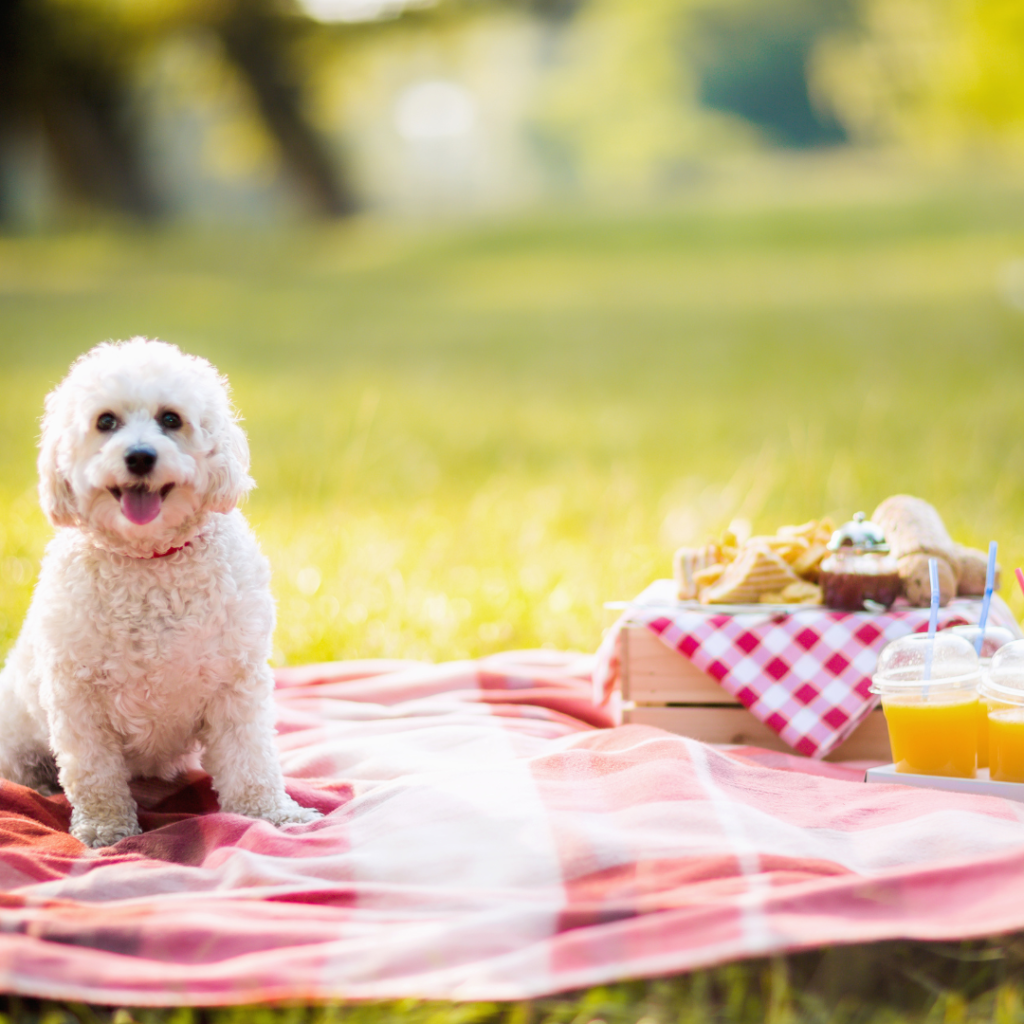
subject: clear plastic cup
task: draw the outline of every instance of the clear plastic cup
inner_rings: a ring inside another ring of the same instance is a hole
[[[988,664],[997,650],[1018,638],[1009,628],[988,623],[984,631],[984,639],[979,657],[983,666]],[[974,646],[978,635],[981,631],[981,627],[976,624],[956,625],[945,631],[965,638]]]
[[[1014,634],[1007,628],[989,623],[984,630],[984,637],[979,658],[983,683],[988,672],[993,656],[998,649],[1016,639]],[[978,714],[978,768],[989,768],[989,748],[988,703],[979,689]],[[953,626],[949,631],[966,639],[977,649],[976,642],[978,635],[982,632],[980,626],[976,624]]]
[[[981,692],[987,704],[989,735],[990,777],[999,781],[1024,782],[1024,640],[1015,640],[997,650],[982,684]]]
[[[967,640],[948,631],[939,631],[932,639],[925,634],[913,634],[891,642],[881,652],[870,690],[880,695],[889,733],[894,762],[897,772],[972,778],[976,776],[978,742],[977,711],[980,676],[978,656]]]

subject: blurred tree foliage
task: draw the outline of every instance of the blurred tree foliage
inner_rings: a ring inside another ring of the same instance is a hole
[[[395,20],[437,21],[437,11],[420,7],[384,22],[324,25],[313,20],[295,0],[4,0],[0,5],[0,156],[33,141],[41,141],[62,192],[83,206],[107,208],[144,219],[159,216],[166,208],[144,156],[145,116],[135,87],[139,70],[160,46],[176,35],[215,39],[221,57],[245,86],[252,111],[273,143],[287,180],[315,216],[338,217],[352,212],[359,206],[343,158],[317,130],[309,114],[310,58],[322,57],[332,46],[387,30]],[[490,7],[518,8],[556,24],[570,19],[582,0],[446,0],[437,6],[443,21]],[[14,204],[8,179],[0,172],[0,222],[12,217]]]
[[[708,107],[737,114],[759,127],[770,141],[786,146],[800,148],[844,142],[847,135],[830,111],[811,101],[807,73],[808,60],[819,38],[840,28],[848,28],[853,13],[851,0],[760,0],[756,2],[733,0],[710,4],[695,13],[691,51],[686,56],[694,65],[701,102]]]
[[[1009,158],[1017,162],[1024,158],[1024,5],[1018,0],[858,0],[858,26],[819,42],[813,57],[813,82],[818,96],[832,107],[849,132],[860,141],[899,143],[920,154]]]
[[[63,194],[84,205],[150,219],[172,211],[146,145],[149,110],[139,90],[140,74],[175,37],[211,41],[216,61],[237,82],[245,119],[265,140],[280,177],[314,217],[343,217],[359,206],[357,179],[333,121],[329,138],[314,119],[319,69],[331,62],[351,67],[389,41],[408,52],[411,34],[440,41],[458,36],[458,26],[518,10],[541,28],[532,116],[526,118],[539,159],[570,185],[615,195],[671,188],[690,178],[710,156],[766,143],[803,147],[845,141],[892,141],[922,152],[1001,152],[1024,158],[1024,4],[1019,0],[509,0],[438,0],[380,22],[324,24],[313,19],[296,0],[4,0],[0,5],[0,221],[13,219],[17,202],[6,157],[30,143],[43,149]]]
[[[681,59],[692,38],[694,15],[703,0],[590,0],[580,10],[557,52],[537,111],[536,130],[552,147],[564,147],[582,183],[609,193],[619,194],[672,185],[689,175],[706,154],[749,145],[754,137],[741,119],[707,111],[701,106],[698,80],[690,63]]]
[[[40,133],[44,138],[63,185],[74,197],[145,216],[157,213],[160,205],[140,165],[137,142],[137,127],[125,102],[125,86],[137,34],[121,19],[99,7],[28,0],[6,0],[0,7],[0,147],[9,148],[31,133]],[[0,217],[9,212],[10,200],[0,192]]]
[[[262,123],[276,143],[283,167],[313,213],[329,217],[345,215],[356,207],[341,168],[306,117],[302,70],[292,58],[296,39],[313,25],[291,8],[269,0],[4,0],[0,6],[0,147],[14,146],[27,137],[41,136],[63,190],[79,202],[144,217],[158,216],[163,206],[143,160],[142,117],[132,85],[139,66],[164,39],[176,32],[204,32],[217,39],[224,55],[247,85]],[[0,191],[0,218],[10,213],[11,200]]]

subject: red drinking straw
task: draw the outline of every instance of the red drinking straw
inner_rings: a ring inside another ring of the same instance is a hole
[[[1024,569],[1018,567],[1015,571],[1015,575],[1022,592],[1024,592]]]

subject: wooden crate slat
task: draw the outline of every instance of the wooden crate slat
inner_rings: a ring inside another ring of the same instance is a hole
[[[653,725],[707,742],[757,746],[792,753],[792,749],[770,728],[759,721],[713,679],[682,654],[670,648],[646,626],[625,626],[620,635],[621,676],[623,700],[635,706],[625,712],[625,721]],[[891,760],[887,729],[882,711],[877,708],[827,760]]]
[[[795,753],[775,732],[752,716],[744,707],[659,706],[638,706],[624,711],[624,721],[628,723],[650,725],[706,742],[754,746],[789,753]],[[860,760],[891,761],[888,733],[881,709],[871,712],[846,741],[825,759],[829,761]]]
[[[623,699],[640,704],[699,703],[739,705],[739,701],[720,686],[717,681],[700,669],[686,656],[670,648],[655,634],[645,626],[626,626],[620,635]]]

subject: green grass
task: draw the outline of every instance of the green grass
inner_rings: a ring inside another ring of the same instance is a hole
[[[603,601],[630,597],[654,577],[668,574],[674,545],[702,539],[740,515],[766,530],[826,513],[840,519],[897,491],[921,494],[937,504],[955,537],[982,547],[996,537],[1005,565],[1024,563],[1024,539],[1016,528],[1024,505],[1024,438],[1021,431],[1024,317],[998,294],[999,268],[1024,251],[1024,194],[967,185],[866,197],[735,204],[716,197],[658,212],[593,216],[578,213],[486,226],[413,231],[369,223],[272,235],[181,232],[0,239],[0,569],[0,650],[10,644],[21,619],[48,531],[35,507],[33,449],[42,397],[76,354],[102,338],[158,334],[211,358],[231,379],[249,431],[258,488],[247,507],[273,563],[280,609],[279,662],[378,655],[446,659],[529,645],[592,650],[599,640]],[[1007,577],[1003,594],[1024,613]]]
[[[669,980],[633,981],[519,1003],[438,1003],[413,1001],[325,1006],[247,1007],[200,1009],[117,1009],[9,998],[0,1024],[393,1024],[719,1024],[1020,1024],[1024,1019],[1024,944],[1018,939],[954,944],[884,943],[868,946],[829,949],[728,965]]]
[[[179,230],[145,234],[111,230],[0,241],[0,654],[16,636],[48,533],[34,496],[34,448],[42,399],[75,355],[102,339],[142,334],[162,337],[211,358],[230,378],[249,433],[258,488],[246,507],[274,567],[279,610],[277,662],[394,655],[441,661],[530,645],[593,651],[608,620],[603,602],[630,597],[670,568],[671,550],[746,517],[762,530],[827,514],[841,520],[895,492],[917,493],[937,504],[955,538],[982,547],[997,538],[1004,567],[1024,564],[1024,316],[999,294],[1001,267],[1024,254],[1024,191],[971,181],[939,183],[822,172],[814,164],[752,194],[710,188],[668,209],[598,214],[571,211],[485,225],[408,228],[366,221],[273,234]],[[665,986],[622,987],[573,999],[480,1013],[509,1024],[753,1019],[768,1005],[775,1019],[831,1019],[832,1003],[802,1004],[816,991],[791,959],[696,974]],[[1023,1017],[1021,992],[970,961],[964,981],[876,1020],[970,1020]],[[1005,572],[1003,594],[1020,617],[1024,604]],[[70,1009],[25,1004],[25,1013],[64,1013]],[[907,963],[934,956],[911,944]],[[411,1013],[383,1006],[373,1020]],[[783,968],[798,979],[779,988]],[[459,1014],[435,1008],[447,1024]]]

